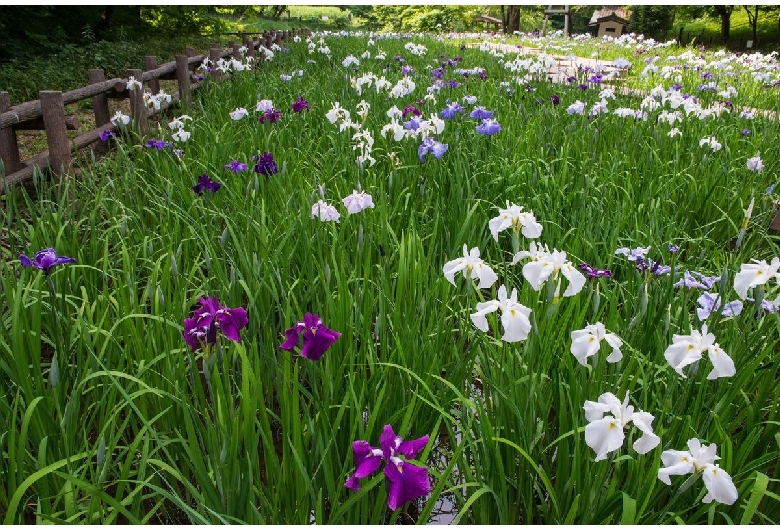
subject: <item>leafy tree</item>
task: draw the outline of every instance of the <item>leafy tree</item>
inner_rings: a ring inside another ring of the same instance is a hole
[[[750,25],[751,25],[752,31],[753,42],[755,43],[757,40],[757,27],[760,7],[762,7],[758,5],[753,6],[743,6],[747,14]],[[751,8],[754,10],[751,12]]]
[[[735,6],[715,5],[711,7],[711,8],[718,17],[719,15],[721,22],[721,36],[723,43],[727,43],[729,36],[731,23],[730,19]]]
[[[632,31],[657,39],[663,39],[668,31],[673,25],[676,13],[676,6],[670,5],[638,5],[636,6],[631,6],[632,13],[629,22],[629,26]]]

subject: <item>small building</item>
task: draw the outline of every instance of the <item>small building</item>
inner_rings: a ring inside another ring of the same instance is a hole
[[[499,31],[503,23],[501,19],[496,18],[485,15],[480,15],[473,18],[473,22],[480,22],[484,23],[486,28],[489,24],[494,26],[493,31]]]
[[[630,12],[623,6],[602,6],[602,8],[595,11],[588,25],[595,28],[596,37],[600,38],[606,35],[615,38],[621,36],[625,28],[629,22]]]

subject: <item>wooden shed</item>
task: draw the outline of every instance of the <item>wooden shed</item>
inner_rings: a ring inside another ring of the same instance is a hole
[[[600,38],[606,35],[613,37],[620,37],[629,22],[630,12],[623,6],[602,6],[602,8],[595,11],[588,25],[596,28],[595,35]]]

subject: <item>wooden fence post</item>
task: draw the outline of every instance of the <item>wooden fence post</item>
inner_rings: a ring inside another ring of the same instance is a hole
[[[194,57],[196,54],[196,52],[194,48],[190,47],[186,47],[184,50],[184,54],[188,57]]]
[[[59,177],[67,173],[70,167],[71,146],[67,134],[62,91],[40,91],[39,96],[47,140],[50,164],[55,176],[55,181],[59,181]]]
[[[23,167],[20,160],[16,137],[16,133],[12,126],[4,129],[0,129],[0,158],[3,160],[5,176],[11,174]],[[6,112],[11,107],[8,92],[0,92],[0,113]]]
[[[157,64],[156,56],[144,56],[144,67],[146,71],[148,71],[156,69],[158,65]],[[158,94],[160,91],[159,79],[156,78],[148,80],[150,92],[154,95]]]
[[[92,101],[96,127],[99,127],[110,122],[110,114],[107,95],[104,93],[93,96]],[[100,69],[90,69],[88,73],[90,84],[95,84],[106,80],[104,70]]]
[[[143,89],[136,88],[129,91],[130,107],[130,114],[134,126],[138,132],[142,135],[147,132],[147,117],[146,106],[143,97]],[[142,76],[142,70],[138,69],[127,69],[127,77],[134,76],[139,83]]]
[[[212,64],[211,66],[214,70],[210,73],[214,79],[218,81],[221,79],[221,72],[217,68],[217,63],[221,57],[221,49],[217,47],[212,47],[210,50],[209,57]]]
[[[256,63],[257,53],[255,47],[254,38],[245,34],[243,43],[248,49],[248,54],[252,59],[251,63]]]
[[[185,55],[177,55],[175,56],[176,66],[176,74],[179,87],[179,91],[180,101],[187,107],[189,107],[191,103],[190,84],[190,74],[188,62],[188,57]]]
[[[239,61],[243,61],[243,55],[240,50],[240,46],[239,44],[235,42],[231,42],[232,53],[234,58]]]

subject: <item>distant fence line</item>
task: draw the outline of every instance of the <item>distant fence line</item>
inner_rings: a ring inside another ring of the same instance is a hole
[[[0,92],[0,154],[4,167],[4,175],[0,180],[0,193],[16,184],[23,184],[31,181],[36,171],[43,172],[51,170],[56,181],[72,170],[72,156],[85,147],[95,143],[105,131],[117,131],[118,127],[111,123],[108,99],[130,99],[130,115],[134,127],[143,135],[148,129],[148,117],[164,111],[180,101],[190,104],[192,93],[201,84],[192,81],[192,73],[207,58],[214,62],[231,55],[240,60],[244,57],[240,50],[243,45],[247,48],[247,55],[256,60],[260,45],[269,48],[274,44],[280,44],[297,36],[310,34],[308,30],[295,29],[283,31],[266,31],[262,33],[241,33],[242,43],[230,42],[230,49],[224,50],[216,44],[211,47],[208,55],[196,55],[194,48],[186,48],[183,54],[175,55],[175,60],[158,66],[156,56],[145,56],[145,69],[128,69],[126,75],[148,85],[152,94],[160,93],[159,80],[177,80],[179,92],[171,95],[171,102],[161,104],[160,109],[149,110],[144,104],[142,90],[127,90],[127,79],[115,78],[107,80],[103,69],[88,70],[89,85],[67,92],[44,90],[39,92],[39,99],[11,106],[8,92]],[[65,106],[91,97],[96,128],[69,140],[67,131],[78,129],[77,119],[65,115]],[[48,149],[25,160],[20,159],[16,133],[22,130],[45,130]],[[215,71],[208,74],[217,81],[221,78],[220,72]]]

